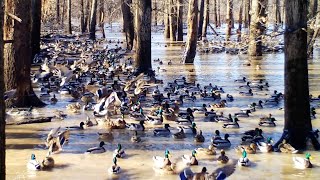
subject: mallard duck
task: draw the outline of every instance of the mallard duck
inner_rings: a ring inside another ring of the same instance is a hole
[[[144,125],[144,121],[140,121],[140,123],[138,124],[133,123],[129,124],[126,124],[126,126],[129,130],[136,131],[144,131],[145,129]]]
[[[215,133],[215,135],[211,138],[211,142],[214,142],[216,140],[221,140],[222,139],[220,135],[220,131],[218,130],[216,130]]]
[[[163,169],[164,168],[167,166],[170,166],[171,165],[171,161],[169,159],[170,153],[167,149],[165,152],[165,157],[163,158],[159,156],[153,156],[153,160],[155,168]]]
[[[113,135],[111,131],[107,132],[98,132],[99,137],[100,139],[109,140],[113,140],[114,139]]]
[[[119,174],[121,169],[119,168],[121,167],[117,165],[117,157],[114,157],[113,160],[113,165],[108,169],[109,173],[114,174]]]
[[[278,146],[278,149],[283,153],[290,153],[295,154],[299,151],[297,150],[288,143],[287,143],[286,139],[283,139],[282,144],[281,142]]]
[[[48,155],[49,156],[44,157],[46,158],[41,162],[41,168],[44,169],[52,169],[54,167],[54,163],[55,163],[53,158],[51,157],[50,156],[50,151]]]
[[[243,134],[246,134],[241,138],[243,142],[259,142],[264,140],[264,138],[262,134],[263,133],[262,129],[256,128],[254,129],[256,130],[251,130],[247,131]]]
[[[121,144],[118,144],[117,150],[116,148],[114,151],[113,156],[117,157],[118,158],[122,158],[126,155],[124,149],[123,149]]]
[[[55,95],[54,93],[53,98],[50,99],[50,102],[53,104],[57,103],[58,100],[57,99]]]
[[[203,167],[201,171],[202,172],[196,173],[194,173],[190,170],[192,169],[187,168],[183,171],[180,174],[180,179],[192,179],[190,178],[197,180],[203,180],[207,179],[207,173],[208,175],[207,168],[205,167]]]
[[[194,141],[197,142],[204,142],[205,140],[204,136],[202,135],[202,131],[200,130],[198,134],[194,137]]]
[[[74,130],[84,130],[85,123],[84,122],[80,122],[79,126],[72,126],[66,127],[67,129]]]
[[[310,153],[306,153],[305,158],[299,157],[294,157],[292,158],[294,163],[294,167],[298,169],[302,169],[311,168],[313,167],[312,163],[310,161],[312,158]]]
[[[226,164],[229,160],[229,159],[226,155],[225,151],[223,149],[221,150],[221,154],[218,158],[217,161],[223,164]]]
[[[41,167],[39,163],[36,159],[35,155],[33,154],[32,153],[31,158],[27,164],[27,168],[30,170],[40,170],[41,168]]]
[[[252,111],[248,110],[245,112],[239,112],[234,114],[235,117],[249,117],[249,115],[251,112]]]
[[[255,154],[257,149],[257,144],[253,143],[252,143],[248,146],[240,146],[236,147],[236,151],[239,152],[241,152],[242,153],[244,149],[248,154]]]
[[[209,145],[209,147],[207,148],[199,148],[195,149],[197,153],[197,154],[202,155],[202,154],[205,155],[216,155],[216,153],[215,149],[213,145]]]
[[[187,116],[187,118],[182,120],[176,120],[176,124],[177,123],[180,125],[192,125],[193,122],[190,116]]]
[[[267,141],[266,143],[264,142],[257,142],[257,145],[260,151],[263,152],[267,153],[268,152],[272,152],[273,150],[273,146],[271,145],[272,141],[273,140],[269,137],[268,139],[267,137]]]
[[[277,120],[273,117],[272,116],[270,113],[268,117],[264,117],[260,118],[260,121],[258,125],[261,126],[274,127],[276,126],[275,121]]]
[[[222,123],[231,122],[232,122],[233,119],[231,114],[228,115],[228,117],[224,117],[222,113],[221,115],[215,117],[215,121]]]
[[[229,102],[234,101],[234,99],[232,95],[228,94],[226,96],[227,101],[231,101]]]
[[[191,126],[179,126],[179,128],[182,128],[185,134],[196,134],[197,132],[196,127],[196,123],[193,122]]]
[[[179,130],[180,131],[172,135],[173,138],[176,139],[182,139],[186,138],[186,136],[184,132],[184,129],[182,127],[178,127]]]
[[[161,125],[163,123],[163,119],[162,116],[158,117],[157,116],[155,117],[156,116],[150,117],[152,116],[147,116],[147,118],[146,118],[148,123],[152,125]]]
[[[253,96],[253,94],[252,89],[249,89],[248,92],[240,92],[239,94],[243,96]]]
[[[168,124],[164,124],[164,128],[160,128],[154,129],[154,135],[169,135],[171,133],[169,127],[171,126]]]
[[[67,110],[69,110],[71,112],[75,113],[79,113],[79,111],[81,108],[81,104],[77,102],[78,103],[73,104],[69,104],[66,106]]]
[[[132,142],[136,143],[141,142],[141,138],[138,136],[137,131],[135,131],[133,136],[131,138],[131,142]]]
[[[234,118],[234,121],[230,123],[225,123],[223,126],[223,128],[239,128],[240,127],[238,123],[239,119],[238,121],[238,118]]]
[[[246,82],[246,77],[244,77],[240,79],[237,79],[233,82],[237,82],[241,83]]]
[[[104,141],[101,141],[99,145],[99,147],[97,147],[89,148],[86,152],[86,153],[95,154],[102,153],[106,152],[106,150],[103,146],[105,145]]]
[[[250,166],[250,162],[247,156],[247,153],[245,149],[243,147],[242,156],[238,161],[238,165],[240,166],[244,166],[246,167]]]
[[[187,155],[183,155],[182,158],[183,162],[187,165],[192,165],[190,166],[194,165],[198,165],[198,160],[196,158],[196,154],[197,154],[195,150],[194,151],[193,149],[192,154],[191,156]]]
[[[229,148],[231,146],[231,142],[228,140],[229,136],[229,134],[225,134],[225,135],[224,139],[218,139],[213,141],[212,143],[214,147],[219,148]]]

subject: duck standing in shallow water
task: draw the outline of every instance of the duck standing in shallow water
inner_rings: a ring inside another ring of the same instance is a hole
[[[245,149],[243,147],[242,157],[238,160],[238,164],[239,166],[243,166],[247,167],[250,166],[250,162],[247,156],[247,153]]]
[[[119,174],[121,169],[120,170],[120,166],[117,165],[117,159],[115,156],[113,159],[113,165],[108,169],[109,173],[114,174]]]
[[[192,154],[191,156],[187,155],[183,155],[182,158],[183,162],[187,165],[192,165],[190,166],[194,165],[198,165],[198,160],[196,158],[196,154],[197,154],[195,150],[194,151],[193,149]]]
[[[202,131],[200,130],[198,134],[194,137],[194,141],[197,142],[204,142],[205,140],[204,136],[202,135]]]
[[[154,167],[160,169],[162,169],[166,167],[167,166],[171,166],[171,162],[169,158],[170,153],[167,149],[165,152],[165,157],[163,158],[159,156],[153,156]]]
[[[117,150],[116,148],[114,151],[113,157],[114,156],[118,158],[122,158],[126,155],[124,149],[123,149],[121,144],[118,144]]]
[[[41,167],[39,163],[36,159],[35,155],[33,154],[32,153],[31,158],[27,164],[27,168],[30,170],[40,170],[41,168]]]
[[[105,145],[104,141],[101,141],[98,147],[89,148],[86,152],[86,153],[91,154],[97,154],[106,152],[105,148],[103,146]]]
[[[283,139],[282,144],[281,142],[278,146],[278,149],[283,153],[290,153],[295,154],[299,151],[297,150],[288,143],[287,143],[286,139]]]
[[[294,163],[294,167],[298,169],[302,169],[311,168],[313,167],[312,163],[310,161],[312,158],[310,153],[306,153],[305,158],[299,157],[294,157],[292,158]]]
[[[153,135],[169,135],[171,133],[169,127],[171,126],[168,124],[164,124],[164,128],[160,128],[154,129],[153,133],[155,134]]]
[[[225,151],[223,149],[221,150],[221,154],[218,158],[217,161],[218,161],[223,164],[226,164],[229,160],[229,159],[226,155]]]

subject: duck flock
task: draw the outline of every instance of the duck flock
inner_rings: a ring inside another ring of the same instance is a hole
[[[100,139],[95,147],[89,148],[84,153],[89,154],[104,153],[109,150],[104,146],[110,141],[116,141],[113,133],[120,130],[131,131],[132,135],[128,143],[142,143],[149,137],[141,135],[146,131],[152,133],[154,137],[163,137],[172,142],[193,140],[196,144],[189,149],[190,153],[175,160],[170,159],[175,150],[163,149],[164,156],[156,156],[148,160],[154,163],[153,169],[157,172],[176,174],[182,179],[224,179],[232,174],[237,166],[244,168],[249,168],[252,162],[248,159],[250,154],[261,153],[269,153],[275,151],[285,153],[299,153],[285,140],[275,148],[271,137],[265,137],[262,129],[275,127],[277,120],[272,114],[261,117],[256,121],[256,128],[236,134],[219,133],[225,129],[237,129],[241,127],[241,121],[264,109],[277,106],[283,99],[283,94],[275,91],[267,98],[251,103],[246,107],[233,114],[227,114],[223,111],[238,99],[234,97],[252,98],[258,92],[268,93],[269,83],[262,79],[253,80],[243,77],[232,82],[237,86],[238,94],[232,95],[225,91],[223,87],[213,83],[205,85],[187,81],[185,77],[174,79],[170,82],[164,82],[156,77],[142,74],[134,74],[134,62],[129,53],[122,49],[120,41],[109,42],[104,46],[102,41],[92,42],[77,38],[59,37],[55,36],[44,39],[42,46],[42,52],[34,61],[39,66],[34,66],[31,76],[34,88],[39,90],[39,95],[42,100],[53,105],[61,101],[61,97],[71,97],[64,111],[56,111],[52,118],[58,121],[68,119],[68,114],[86,114],[87,118],[74,126],[62,127],[51,129],[46,139],[48,153],[46,157],[40,164],[34,153],[27,165],[28,169],[39,170],[54,168],[54,157],[61,153],[70,140],[70,135],[98,127],[96,136]],[[122,170],[119,166],[126,161],[121,159],[131,152],[119,143],[113,152],[112,164],[106,171],[110,174],[121,174]],[[215,160],[226,165],[209,173],[204,166],[201,172],[193,173],[189,167],[199,165],[199,155],[202,159],[216,157]],[[293,158],[294,167],[301,169],[311,168],[311,156],[308,152],[305,157],[299,156]],[[219,129],[212,129],[209,140],[197,125],[199,121],[205,124],[216,123],[222,124]],[[6,113],[10,116],[30,116],[38,111],[31,107],[27,109],[10,110]],[[225,150],[233,146],[239,157],[238,161],[230,159]],[[229,136],[234,136],[241,143],[232,146]],[[204,103],[200,106],[196,107],[190,105],[199,100]],[[319,98],[310,97],[311,103],[318,103]],[[313,107],[311,117],[315,118],[316,111]],[[205,142],[210,142],[208,148],[201,145]],[[169,61],[170,65],[175,62]]]

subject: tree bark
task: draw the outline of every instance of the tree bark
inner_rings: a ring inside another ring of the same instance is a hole
[[[0,38],[0,145],[1,143],[0,150],[0,179],[5,180],[6,180],[6,163],[5,159],[6,155],[5,156],[6,149],[5,130],[5,126],[6,122],[5,121],[6,117],[5,112],[4,93],[5,92],[4,75],[4,56],[3,51],[4,45],[3,38]],[[4,27],[4,20],[3,22],[4,16],[4,1],[0,0],[0,19],[1,19],[0,23],[0,27]],[[0,37],[4,37],[3,34],[3,28],[1,28],[0,31]]]
[[[239,16],[238,20],[239,18],[238,24],[239,22],[238,27],[237,33],[238,35],[238,41],[240,42],[241,41],[241,37],[242,25],[242,19],[243,5],[243,0],[241,0],[241,2],[239,12]]]
[[[14,27],[12,23],[5,24],[6,27],[3,29],[13,28],[12,35],[13,39],[13,43],[11,47],[12,56],[4,60],[7,61],[14,61],[14,63],[10,62],[6,64],[10,66],[14,65],[16,67],[8,67],[8,69],[14,69],[14,71],[6,73],[11,73],[11,77],[15,76],[16,82],[9,82],[14,79],[7,79],[10,80],[5,83],[17,85],[16,87],[15,98],[8,102],[7,106],[25,107],[32,106],[41,106],[46,105],[39,100],[33,91],[31,84],[30,73],[32,55],[31,38],[32,38],[31,33],[32,29],[31,24],[32,19],[31,12],[31,4],[29,1],[7,0],[7,5],[10,4],[10,7],[7,8],[8,12],[15,12],[14,14],[18,17],[22,17],[22,22],[14,22]],[[7,22],[11,18],[6,17]]]
[[[61,22],[63,29],[65,27],[64,22],[65,24],[66,10],[66,0],[63,0],[63,6],[62,4],[63,9],[62,10]]]
[[[207,33],[207,28],[209,21],[209,0],[204,0],[205,4],[204,5],[204,16],[203,14],[204,18],[202,32],[202,40],[208,40],[206,39]]]
[[[250,7],[251,9],[250,4],[250,0],[244,0],[244,27],[247,28],[249,27],[250,23],[250,15],[249,11],[250,13]]]
[[[186,48],[183,61],[185,62],[183,63],[193,63],[196,53],[197,42],[198,38],[197,39],[198,33],[198,0],[189,0],[188,17],[188,32]]]
[[[71,0],[67,0],[67,20],[66,33],[71,34],[72,34],[72,30],[71,17]]]
[[[218,0],[218,27],[221,27],[221,12],[220,14],[221,10],[221,0]]]
[[[60,0],[56,0],[56,21],[59,25],[60,21]]]
[[[90,15],[90,4],[91,6],[90,0],[86,0],[86,5],[84,13],[85,13],[84,18],[84,26],[85,30],[84,32],[88,30],[90,28],[88,28],[90,23],[89,22],[90,17],[89,19]]]
[[[177,33],[178,33],[177,38],[178,41],[183,41],[183,0],[178,0],[177,7],[178,16],[177,19],[178,20]]]
[[[91,40],[95,40],[96,38],[95,34],[96,30],[96,23],[97,15],[96,17],[97,11],[97,0],[92,0],[91,14],[90,21],[90,38]]]
[[[291,145],[297,149],[304,149],[306,146],[306,138],[311,135],[312,127],[310,116],[309,91],[308,78],[307,48],[307,33],[305,30],[307,27],[307,4],[305,0],[291,0],[285,2],[286,14],[285,18],[286,22],[286,31],[284,36],[285,46],[285,93],[284,91],[285,97],[285,119],[284,130],[288,135],[286,138]],[[313,141],[315,148],[319,150],[319,144],[317,141]]]
[[[133,47],[134,35],[134,30],[133,15],[130,7],[132,4],[132,0],[123,0],[121,1],[122,5],[121,6],[122,10],[124,26],[124,30],[126,38],[127,48],[127,50],[131,51]]]
[[[213,3],[214,3],[213,6],[213,17],[214,23],[216,28],[220,26],[218,26],[218,21],[217,6],[217,0],[214,0]]]
[[[318,35],[319,28],[317,27],[319,23],[319,15],[317,12],[318,4],[317,0],[311,0],[309,4],[308,13],[308,20],[310,20],[315,17],[316,17],[316,19],[315,21],[311,21],[310,26],[308,26],[308,31],[307,29],[308,35],[308,57],[312,57],[313,53],[313,47],[315,40]]]
[[[267,0],[253,0],[252,5],[252,15],[250,25],[249,45],[249,47],[248,51],[250,56],[262,56],[262,36],[265,30],[266,16],[266,12]]]
[[[84,33],[86,30],[85,23],[85,19],[84,15],[85,17],[84,12],[84,0],[80,0],[80,25],[81,33]]]
[[[316,16],[317,12],[318,2],[318,0],[309,0],[308,16],[308,19],[310,19]],[[276,0],[278,1],[280,0]]]
[[[199,21],[198,24],[198,37],[200,40],[202,36],[202,32],[204,17],[204,0],[200,0],[199,14],[198,21]]]
[[[158,6],[157,1],[154,1],[154,14],[153,12],[154,16],[154,20],[155,26],[157,26],[158,18]]]
[[[165,38],[170,38],[170,22],[169,18],[170,6],[170,0],[164,0],[165,4],[164,11],[165,9],[165,15],[164,19],[165,18],[164,22],[165,24],[165,28],[164,32]]]
[[[105,33],[104,25],[105,19],[105,14],[104,9],[105,3],[104,5],[104,0],[100,0],[99,5],[99,26],[101,29],[104,40],[106,38]]]
[[[137,74],[144,73],[151,73],[152,71],[151,58],[151,23],[152,19],[151,14],[151,1],[140,0],[136,0],[136,5],[134,19],[135,17],[135,23],[134,21],[135,29],[135,34],[136,38],[135,49],[136,49],[135,54],[135,64],[136,72]]]
[[[274,31],[278,31],[278,28],[281,23],[281,19],[280,6],[280,0],[274,0],[273,9],[274,9],[275,17]]]
[[[176,4],[175,0],[170,0],[170,14],[169,18],[170,24],[170,40],[172,41],[176,41],[176,35],[177,25]]]
[[[41,31],[41,0],[32,0],[32,37],[31,41],[32,49],[32,55],[31,64],[36,54],[40,53],[40,49]]]
[[[227,0],[227,14],[226,21],[227,25],[226,34],[226,40],[228,41],[230,40],[231,32],[232,24],[232,20],[233,12],[232,14],[233,8],[233,0]]]

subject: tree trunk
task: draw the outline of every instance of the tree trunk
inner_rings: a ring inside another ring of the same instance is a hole
[[[99,3],[99,26],[102,27],[104,26],[104,7],[105,3],[104,5],[104,0],[100,0]]]
[[[85,19],[84,15],[85,17],[84,12],[84,0],[80,0],[80,25],[81,33],[84,33],[86,30],[85,23]]]
[[[316,149],[319,149],[319,145],[312,132],[312,126],[310,116],[309,91],[308,78],[307,48],[307,32],[303,29],[307,29],[307,4],[305,0],[291,0],[285,2],[286,14],[285,18],[286,22],[286,27],[287,31],[284,36],[285,46],[285,93],[285,99],[284,103],[285,111],[284,138],[294,147],[299,150],[306,148],[306,141],[307,137],[312,138],[312,141]]]
[[[199,21],[198,24],[198,37],[200,40],[202,36],[202,32],[204,17],[204,0],[200,0],[199,14],[198,21]]]
[[[63,9],[62,10],[61,22],[63,29],[65,27],[64,22],[65,24],[66,10],[66,0],[63,0],[63,6],[62,4]]]
[[[308,19],[310,19],[316,16],[317,12],[318,2],[318,0],[309,0],[308,16]],[[280,14],[280,9],[279,12]],[[278,1],[280,0],[276,0]]]
[[[278,28],[281,23],[281,19],[280,6],[280,0],[274,0],[273,8],[274,10],[275,15],[275,19],[274,30],[275,32],[278,31]]]
[[[40,49],[41,31],[41,1],[39,0],[32,0],[32,37],[31,41],[32,49],[32,55],[31,64],[36,54],[40,53]]]
[[[205,1],[204,10],[204,18],[202,32],[202,40],[206,40],[207,32],[207,28],[209,21],[209,0],[203,0]]]
[[[218,21],[217,6],[217,0],[214,0],[213,3],[214,3],[213,6],[213,17],[214,23],[216,28],[220,26],[218,26]]]
[[[15,76],[16,83],[10,82],[11,78],[9,81],[5,81],[9,84],[14,84],[19,86],[16,86],[15,99],[13,99],[6,105],[11,106],[21,107],[36,106],[42,106],[45,104],[39,100],[33,91],[31,85],[30,72],[32,55],[31,38],[32,38],[31,33],[32,30],[31,25],[32,18],[31,15],[31,3],[28,1],[8,0],[7,2],[11,5],[8,10],[8,12],[15,12],[14,14],[18,17],[23,17],[21,22],[14,22],[13,31],[13,43],[11,47],[12,57],[5,59],[5,61],[15,61],[14,63],[10,62],[7,62],[7,65],[13,65],[16,67],[7,67],[10,69],[14,69],[14,71],[6,73],[11,73],[11,77]],[[4,25],[7,26],[3,29],[13,28],[11,23]],[[11,18],[6,17],[7,21]]]
[[[177,7],[177,11],[178,15],[177,20],[178,20],[177,31],[178,35],[177,40],[179,41],[183,41],[183,0],[178,0]]]
[[[5,121],[6,117],[5,112],[4,93],[5,92],[4,75],[4,57],[3,50],[4,45],[3,38],[0,38],[0,145],[0,179],[5,180],[6,178],[6,163],[5,159],[6,155],[5,154],[6,150],[5,131],[5,126],[6,122]],[[4,16],[4,1],[0,0],[0,19],[1,19],[0,23],[0,27],[4,27],[4,20],[3,22]],[[3,28],[1,28],[0,31],[0,37],[4,37],[3,34]]]
[[[249,27],[250,23],[250,15],[249,11],[250,13],[250,7],[251,9],[250,4],[250,0],[244,0],[244,27],[247,28]]]
[[[226,36],[226,40],[229,41],[230,39],[231,33],[232,23],[232,19],[233,13],[232,15],[233,8],[232,10],[233,6],[233,0],[227,0],[227,12],[226,21],[227,25]]]
[[[132,4],[132,0],[123,0],[121,1],[122,5],[121,6],[122,10],[124,25],[124,30],[126,38],[127,48],[127,50],[131,51],[133,47],[134,34],[134,30],[133,15],[130,7]]]
[[[72,34],[72,30],[71,17],[71,0],[67,0],[67,20],[66,33],[71,34]]]
[[[59,25],[60,21],[60,0],[56,0],[56,21]]]
[[[154,1],[154,20],[155,26],[157,26],[158,18],[158,8],[157,10],[158,6],[157,1]]]
[[[85,33],[88,29],[89,25],[90,9],[90,4],[91,6],[90,0],[86,0],[86,6],[84,10],[85,15],[84,16],[84,25],[85,31],[84,31]]]
[[[164,0],[165,2],[165,8],[164,6],[165,12],[165,21],[164,19],[165,24],[165,28],[164,32],[165,38],[170,38],[170,22],[169,18],[170,6],[170,0]]]
[[[239,24],[237,32],[238,36],[238,41],[240,42],[241,41],[241,37],[242,25],[242,19],[243,5],[243,0],[241,0],[241,2],[239,12],[239,19],[238,17],[239,21],[238,22]]]
[[[172,41],[176,41],[176,35],[177,25],[176,4],[175,0],[170,0],[170,14],[169,18],[170,24],[170,40]]]
[[[309,4],[308,13],[308,20],[312,19],[312,18],[316,17],[316,19],[315,21],[311,21],[310,26],[308,26],[308,31],[307,29],[308,35],[308,57],[312,57],[313,53],[313,46],[315,39],[316,38],[318,34],[319,28],[317,27],[319,22],[319,14],[317,14],[318,3],[317,0],[311,0]]]
[[[97,0],[92,0],[91,14],[90,21],[90,38],[91,40],[95,40],[96,39],[95,35],[96,29],[96,23],[97,15],[96,17],[97,11]]]
[[[250,56],[262,56],[262,36],[265,30],[266,14],[266,12],[267,0],[253,0],[252,5],[252,15],[250,25],[249,45],[249,47],[248,51]]]
[[[188,17],[188,32],[186,48],[183,61],[185,62],[183,63],[193,63],[196,53],[197,42],[198,38],[197,39],[198,31],[198,0],[189,0]]]
[[[143,72],[144,73],[151,73],[152,71],[151,58],[151,23],[152,19],[151,14],[151,1],[140,0],[136,0],[136,4],[134,19],[135,17],[135,34],[136,38],[135,49],[135,63],[136,73],[138,74]]]
[[[220,14],[221,10],[221,0],[218,0],[218,27],[221,27],[221,12]]]

